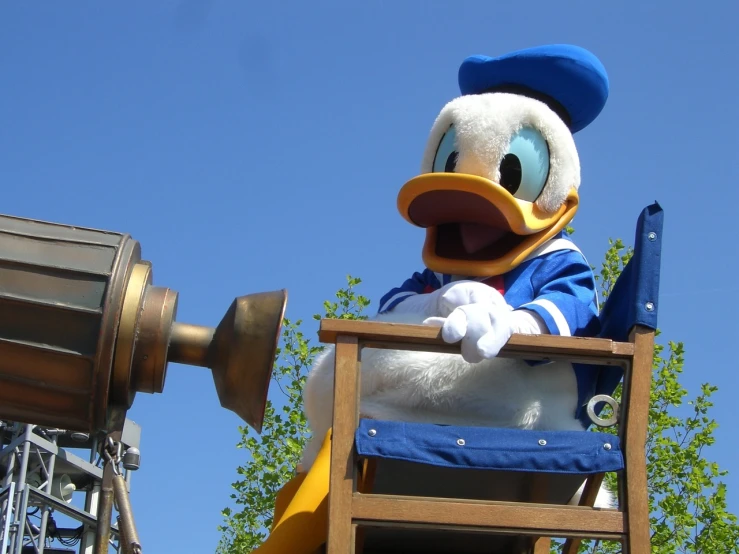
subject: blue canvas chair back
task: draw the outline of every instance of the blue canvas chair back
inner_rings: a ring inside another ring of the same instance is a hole
[[[662,208],[656,202],[643,210],[638,218],[635,235],[633,255],[618,278],[600,312],[600,332],[597,336],[620,342],[628,341],[630,332],[635,325],[640,325],[656,331],[658,317],[662,235],[664,214]],[[579,364],[574,364],[579,383],[590,383],[585,389],[579,391],[580,401],[577,416],[586,427],[591,423],[584,406],[592,396],[601,394],[612,395],[623,376],[622,368],[614,366],[598,366]],[[596,414],[601,412],[603,405],[595,409]]]

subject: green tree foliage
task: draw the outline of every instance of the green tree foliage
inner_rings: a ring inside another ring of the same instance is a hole
[[[727,473],[706,458],[706,448],[714,443],[713,433],[717,425],[708,415],[716,387],[704,383],[696,397],[688,398],[688,391],[678,382],[683,370],[684,344],[669,341],[655,346],[647,454],[653,552],[661,554],[684,553],[723,554],[739,551],[739,527],[736,516],[727,511],[726,488],[720,478]],[[237,469],[239,478],[233,485],[232,497],[239,511],[226,508],[223,512],[222,537],[217,550],[218,554],[247,554],[264,540],[271,525],[275,494],[283,484],[293,476],[308,434],[302,407],[302,390],[308,369],[323,347],[311,344],[300,330],[302,322],[285,319],[283,341],[273,375],[281,401],[268,403],[263,434],[259,436],[247,428],[240,428],[242,438],[237,447],[248,451],[247,461]],[[602,265],[596,272],[601,302],[605,301],[632,252],[619,240],[611,240]],[[361,280],[349,277],[347,287],[338,291],[335,302],[324,302],[324,317],[351,319],[362,318],[369,301],[355,292]],[[579,551],[595,554],[607,554],[620,552],[619,544],[595,541],[583,543]],[[614,478],[610,476],[608,484],[614,488]],[[620,398],[620,388],[614,395]]]
[[[271,527],[275,496],[284,483],[293,477],[308,435],[307,423],[302,408],[302,392],[306,377],[314,359],[325,347],[312,343],[301,331],[302,320],[294,321],[284,318],[281,345],[278,350],[272,378],[278,395],[277,402],[268,400],[262,434],[258,435],[249,427],[240,427],[241,439],[236,447],[248,452],[247,463],[237,468],[238,480],[232,484],[233,490],[231,496],[239,510],[223,509],[224,522],[219,528],[222,534],[217,550],[219,554],[249,553],[266,539],[266,531]],[[339,289],[334,302],[324,301],[324,315],[315,314],[313,318],[365,319],[361,312],[369,305],[369,300],[354,291],[362,280],[348,276],[346,288]]]

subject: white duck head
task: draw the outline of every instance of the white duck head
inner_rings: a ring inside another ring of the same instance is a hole
[[[460,69],[460,85],[463,95],[448,103],[441,111],[432,128],[422,161],[421,174],[405,184],[398,195],[398,208],[406,220],[427,230],[423,258],[426,266],[435,271],[470,276],[488,276],[502,274],[516,267],[538,247],[561,231],[572,219],[579,206],[580,164],[573,134],[594,120],[606,102],[608,87],[606,72],[594,56],[581,48],[564,45],[553,45],[520,51],[498,58],[476,56],[465,60]]]

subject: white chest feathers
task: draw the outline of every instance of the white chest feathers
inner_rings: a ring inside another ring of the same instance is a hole
[[[582,426],[575,417],[577,398],[577,383],[571,363],[557,362],[532,367],[522,360],[498,358],[475,364],[466,363],[459,355],[375,349],[366,348],[362,351],[361,380],[361,416],[366,418],[460,425],[550,430],[583,430]],[[304,453],[303,466],[307,470],[313,462],[326,432],[331,427],[333,394],[334,348],[327,348],[317,360],[308,377],[304,394],[305,410],[313,436]],[[386,314],[373,319],[407,323],[421,323],[417,314]]]

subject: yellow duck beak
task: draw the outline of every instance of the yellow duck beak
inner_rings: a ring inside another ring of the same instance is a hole
[[[534,203],[518,199],[497,183],[479,176],[455,173],[431,173],[418,176],[407,182],[399,192],[397,206],[402,216],[412,224],[427,229],[422,260],[428,268],[441,273],[479,277],[499,275],[508,272],[520,264],[539,246],[562,230],[573,218],[579,204],[579,196],[574,188],[570,190],[563,205],[554,213],[546,213]]]

